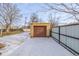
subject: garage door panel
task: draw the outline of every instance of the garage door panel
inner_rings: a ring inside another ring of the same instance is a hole
[[[46,35],[46,26],[34,26],[34,36],[37,37],[45,37]]]

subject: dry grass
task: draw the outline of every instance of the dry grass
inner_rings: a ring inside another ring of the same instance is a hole
[[[3,32],[3,35],[2,36],[13,35],[18,34],[23,32],[24,31],[16,30],[18,31],[13,31],[7,32]],[[1,33],[0,35],[1,36]]]

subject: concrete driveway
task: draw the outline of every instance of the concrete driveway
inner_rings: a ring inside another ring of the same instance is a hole
[[[14,51],[12,51],[14,52],[9,55],[11,56],[73,56],[73,54],[68,51],[56,42],[52,39],[54,38],[43,37],[31,38],[30,37],[30,36],[24,33],[25,34],[21,34],[27,37],[25,40],[25,43],[19,47],[19,48]]]

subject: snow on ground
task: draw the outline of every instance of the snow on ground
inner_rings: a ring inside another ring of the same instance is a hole
[[[4,43],[8,45],[4,48],[2,49],[0,49],[1,54],[2,52],[2,56],[72,56],[72,54],[60,45],[53,40],[53,38],[44,37],[30,38],[29,34],[25,32],[26,33],[24,33],[13,35],[2,37],[0,38],[0,42],[4,42]]]
[[[24,40],[28,37],[25,37],[28,35],[26,33],[22,33],[20,34],[12,35],[8,36],[0,37],[0,42],[4,43],[6,46],[5,48],[0,49],[1,56],[2,55],[7,55],[11,54],[11,53],[22,45],[23,42],[24,44]],[[25,34],[26,36],[24,36]]]
[[[73,54],[68,51],[56,42],[52,39],[54,38],[42,37],[34,38],[30,38],[28,34],[27,38],[28,37],[25,41],[25,43],[12,53],[8,55],[13,56],[73,56]],[[26,35],[25,34],[25,36],[26,36]]]

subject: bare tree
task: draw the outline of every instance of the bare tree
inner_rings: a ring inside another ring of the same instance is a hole
[[[58,4],[54,3],[55,4],[46,4],[50,9],[60,12],[66,13],[72,15],[75,19],[75,20],[79,21],[79,4],[77,3],[71,3],[67,4],[69,3],[66,4],[62,3]]]
[[[38,15],[35,13],[33,13],[30,18],[30,21],[33,22],[39,22]]]
[[[56,16],[56,11],[53,16],[52,18],[52,14],[49,14],[49,24],[50,22],[52,26],[57,26],[59,21],[59,17]]]
[[[6,3],[1,3],[0,6],[0,25],[1,23],[3,27],[4,26],[6,28],[6,32],[9,32],[10,30],[10,28],[13,22],[20,19],[21,17],[20,11],[17,7],[16,4]]]

